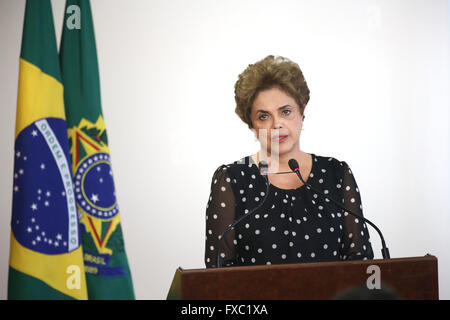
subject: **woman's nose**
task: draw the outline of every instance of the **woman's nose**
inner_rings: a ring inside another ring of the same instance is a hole
[[[283,127],[282,119],[280,117],[276,116],[274,117],[273,118],[272,129],[279,129]]]

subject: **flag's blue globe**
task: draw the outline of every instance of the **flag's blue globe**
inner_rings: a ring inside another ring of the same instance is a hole
[[[100,152],[91,155],[83,160],[78,166],[74,178],[76,198],[78,203],[85,212],[97,218],[104,219],[110,219],[118,214],[119,210],[117,205],[114,184],[113,175],[111,167],[109,154]]]
[[[69,156],[66,121],[52,117],[35,122],[20,132],[15,142],[15,155],[13,197],[13,208],[11,226],[15,237],[21,245],[38,252],[48,254],[58,254],[71,251],[79,247],[78,219],[72,181],[70,160]]]

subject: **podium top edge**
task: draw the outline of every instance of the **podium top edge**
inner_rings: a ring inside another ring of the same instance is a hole
[[[337,261],[321,262],[309,262],[285,264],[260,265],[250,266],[238,266],[215,268],[204,268],[188,269],[184,269],[180,266],[176,270],[184,274],[188,273],[203,272],[216,272],[219,270],[223,272],[231,271],[246,270],[255,270],[253,271],[264,270],[269,267],[275,269],[282,269],[305,268],[319,267],[321,266],[325,267],[337,264],[342,264],[353,265],[357,264],[368,265],[376,265],[394,263],[429,261],[437,261],[438,260],[436,256],[430,254],[426,254],[425,256],[408,257],[384,259],[362,260]]]

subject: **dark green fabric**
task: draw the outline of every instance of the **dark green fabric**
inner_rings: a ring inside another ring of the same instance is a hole
[[[8,300],[37,300],[35,299],[43,300],[75,300],[75,299],[59,291],[52,288],[42,281],[38,279],[31,276],[25,274],[9,266],[8,285]]]
[[[51,5],[50,0],[27,0],[25,9],[25,13],[23,29],[21,53],[21,58],[40,68],[44,72],[61,82],[61,78],[58,60],[58,56],[54,25]]]
[[[60,48],[60,61],[62,78],[65,89],[64,94],[68,129],[78,125],[83,117],[93,123],[97,121],[98,117],[102,114],[101,103],[100,87],[95,37],[90,4],[89,0],[68,0],[66,3],[65,16],[63,26],[63,30]],[[67,13],[67,8],[74,4],[80,8],[81,22],[81,29],[69,29],[67,25],[67,21],[75,12],[71,12]]]

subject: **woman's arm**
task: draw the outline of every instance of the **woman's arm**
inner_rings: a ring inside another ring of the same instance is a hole
[[[341,258],[344,260],[352,260],[373,259],[374,255],[370,241],[369,232],[366,223],[363,221],[346,212],[343,212],[344,216],[343,234],[343,239],[341,239]],[[342,162],[342,182],[340,187],[342,194],[342,205],[353,212],[362,216],[363,214],[360,193],[355,179],[351,170],[346,162]]]
[[[226,165],[221,165],[215,172],[212,179],[210,195],[206,209],[206,232],[205,255],[205,264],[207,268],[212,267],[216,267],[217,261],[219,238],[226,228],[234,222],[235,216],[235,199],[231,184],[231,179],[229,176]],[[221,244],[221,256],[223,260],[222,266],[229,266],[236,265],[235,234],[234,230],[230,230],[226,235]]]

